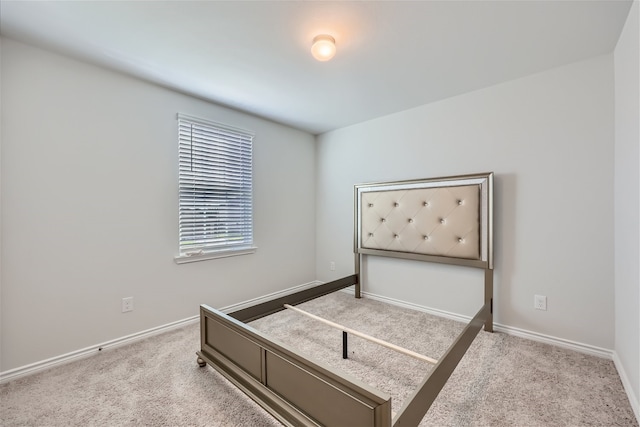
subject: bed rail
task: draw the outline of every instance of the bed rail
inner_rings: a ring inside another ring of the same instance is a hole
[[[243,322],[250,322],[274,313],[284,310],[284,304],[296,305],[350,286],[358,284],[358,275],[351,275],[346,277],[314,287],[268,301],[230,313],[228,314],[232,317]]]
[[[490,304],[485,304],[478,312],[440,359],[438,363],[421,384],[407,400],[405,404],[395,416],[393,422],[393,427],[417,426],[425,415],[433,403],[462,358],[489,317],[491,310]]]

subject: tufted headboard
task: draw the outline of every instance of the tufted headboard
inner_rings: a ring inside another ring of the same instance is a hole
[[[493,269],[492,242],[492,193],[493,173],[478,174],[396,182],[363,184],[355,186],[355,244],[354,251],[358,254],[378,255],[462,265],[489,269]]]

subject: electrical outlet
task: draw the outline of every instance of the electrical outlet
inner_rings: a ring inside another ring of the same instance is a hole
[[[535,295],[534,300],[534,308],[538,310],[541,310],[546,311],[547,309],[547,296]]]
[[[133,297],[127,297],[122,299],[122,311],[123,313],[133,311]]]
[[[330,269],[331,271],[335,271],[335,263],[336,262],[332,261],[330,263]]]

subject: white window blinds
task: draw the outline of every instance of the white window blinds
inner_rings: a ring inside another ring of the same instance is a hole
[[[178,118],[179,138],[179,247],[180,253],[187,256],[212,251],[227,251],[242,250],[253,246],[252,208],[252,133],[180,114]]]

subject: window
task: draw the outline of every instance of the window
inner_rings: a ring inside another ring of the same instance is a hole
[[[179,141],[179,248],[180,254],[175,260],[179,263],[255,252],[253,244],[252,193],[252,151],[253,133],[201,119],[179,114],[178,119]]]

